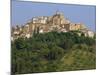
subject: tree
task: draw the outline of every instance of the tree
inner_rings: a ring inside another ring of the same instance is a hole
[[[64,50],[61,48],[57,46],[53,46],[55,47],[52,47],[48,55],[48,58],[51,60],[55,60],[61,58],[64,53]]]
[[[24,39],[22,38],[17,38],[19,39],[15,40],[15,45],[17,49],[17,50],[24,49],[26,48],[26,44]]]
[[[60,46],[65,50],[67,50],[71,48],[73,46],[74,42],[73,43],[72,39],[67,39],[63,40]]]

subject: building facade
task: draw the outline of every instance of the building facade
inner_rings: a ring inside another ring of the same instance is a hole
[[[91,31],[87,29],[87,27],[83,24],[79,23],[75,24],[76,23],[71,23],[69,20],[64,17],[63,13],[59,12],[56,12],[55,14],[51,16],[47,16],[33,17],[32,20],[23,26],[20,27],[18,26],[12,28],[12,33],[11,34],[12,40],[16,39],[20,37],[29,38],[33,35],[33,31],[35,33],[45,33],[53,31],[62,32],[74,31],[79,30],[83,32],[86,36],[93,37],[94,36],[94,32]]]

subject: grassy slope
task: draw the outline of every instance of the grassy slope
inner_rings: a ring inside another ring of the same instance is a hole
[[[59,68],[58,67],[57,71],[63,71],[76,70],[85,70],[88,69],[86,70],[91,69],[95,69],[96,67],[96,61],[95,63],[96,58],[95,53],[89,51],[89,47],[88,49],[84,49],[86,48],[80,50],[79,48],[75,48],[77,49],[72,49],[70,52],[66,53],[62,59],[59,61],[61,62]],[[94,49],[93,51],[95,51]]]

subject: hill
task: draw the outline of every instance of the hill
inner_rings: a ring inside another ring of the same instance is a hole
[[[38,33],[33,33],[33,36],[29,38],[19,38],[14,41],[12,41],[12,47],[11,45],[12,53],[12,65],[11,70],[12,68],[12,74],[16,74],[31,73],[51,72],[62,71],[80,70],[93,69],[97,68],[96,67],[96,50],[95,45],[96,47],[95,41],[96,41],[94,36],[93,38],[84,36],[85,35],[81,33],[80,37],[77,33],[80,31],[71,31],[66,33],[62,32],[60,33],[53,31],[55,32],[50,32],[42,34]]]

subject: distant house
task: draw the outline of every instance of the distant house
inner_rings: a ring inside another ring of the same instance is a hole
[[[59,12],[56,12],[54,15],[50,16],[42,16],[34,17],[27,23],[23,26],[19,27],[17,24],[17,26],[12,28],[12,32],[11,39],[12,40],[16,39],[20,37],[29,38],[33,35],[33,32],[38,33],[36,32],[41,33],[45,33],[53,31],[62,32],[74,31],[78,30],[84,33],[85,36],[92,37],[93,39],[94,33],[94,32],[89,30],[84,24],[78,23],[73,23],[69,21],[69,20],[64,17],[63,13]],[[82,35],[80,33],[77,34]]]

